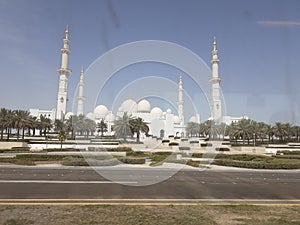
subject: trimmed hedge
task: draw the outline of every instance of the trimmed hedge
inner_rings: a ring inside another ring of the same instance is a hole
[[[278,155],[282,154],[287,155],[300,155],[300,149],[299,151],[295,151],[283,150],[279,150],[279,152],[278,150],[276,154]]]
[[[230,151],[230,149],[226,147],[218,147],[220,148],[215,148],[216,151]]]
[[[49,152],[65,151],[67,152],[70,151],[80,151],[80,149],[72,148],[61,148],[63,149],[59,148],[46,148],[48,149],[44,149],[44,151]]]
[[[225,159],[218,159],[214,161],[213,164],[218,165],[225,166],[238,167],[243,168],[262,169],[300,169],[300,163],[271,163],[273,162],[268,163],[264,162],[246,161],[240,161]]]
[[[162,143],[169,143],[171,141],[169,140],[162,140]]]
[[[145,164],[145,158],[121,158],[120,161],[127,164]]]
[[[11,150],[22,151],[29,151],[30,149],[30,147],[12,147]]]
[[[179,150],[190,150],[191,148],[187,146],[181,146],[180,145]]]
[[[189,141],[190,144],[198,144],[200,142],[197,140],[192,140],[194,141]]]
[[[63,155],[55,155],[39,154],[18,154],[20,155],[16,155],[15,159],[16,157],[17,160],[22,159],[26,160],[39,161],[57,160],[61,160],[67,156]],[[77,158],[81,158],[83,157],[79,155],[77,156],[71,156]]]
[[[168,146],[178,146],[180,144],[176,142],[172,142],[168,144],[170,145]]]

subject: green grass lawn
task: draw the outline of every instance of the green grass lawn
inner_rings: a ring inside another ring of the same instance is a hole
[[[233,225],[237,224],[258,225],[296,225],[300,224],[300,206],[252,206],[240,205],[236,206],[228,205],[219,206],[205,205],[173,205],[163,206],[159,205],[143,206],[106,205],[92,206],[59,206],[53,205],[51,206],[0,206],[0,224],[7,225],[36,225],[45,224],[52,225],[56,224],[73,225],[80,224],[84,225],[113,224],[127,225],[138,224],[148,224],[163,225],[167,224],[208,225]]]

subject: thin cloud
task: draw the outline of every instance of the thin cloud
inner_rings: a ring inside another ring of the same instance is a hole
[[[266,25],[277,26],[300,26],[300,21],[271,21],[265,20],[267,21],[257,21],[258,24]]]

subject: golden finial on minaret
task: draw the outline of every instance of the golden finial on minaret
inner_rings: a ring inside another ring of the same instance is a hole
[[[214,35],[214,39],[213,46],[214,46],[213,49],[216,50],[216,43],[217,45],[216,41],[216,37]]]
[[[66,37],[65,35],[66,39],[69,39],[69,27],[67,23],[65,33]]]

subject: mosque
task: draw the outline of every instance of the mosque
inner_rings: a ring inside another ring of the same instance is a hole
[[[167,137],[171,135],[182,137],[185,136],[185,128],[186,126],[184,116],[183,81],[180,74],[178,85],[178,90],[177,115],[168,108],[165,112],[157,106],[152,108],[150,102],[145,99],[143,99],[137,102],[132,99],[128,99],[123,102],[115,115],[104,105],[98,105],[93,112],[88,113],[86,117],[98,123],[103,119],[107,123],[108,127],[107,135],[110,135],[114,133],[112,128],[115,119],[123,116],[125,112],[133,117],[140,117],[149,125],[149,134],[158,137]],[[65,37],[63,40],[63,47],[61,50],[61,66],[57,71],[59,75],[59,85],[58,90],[57,105],[56,109],[49,110],[31,109],[30,110],[31,115],[38,117],[42,114],[54,121],[56,119],[63,120],[68,118],[73,115],[73,112],[67,112],[68,94],[68,80],[71,73],[69,66],[70,45],[69,30],[67,25],[65,32]],[[228,124],[248,117],[238,117],[234,118],[229,116],[222,116],[222,105],[220,89],[220,85],[221,79],[218,73],[218,66],[220,61],[218,57],[218,52],[216,44],[216,40],[214,38],[211,62],[212,66],[211,91],[212,95],[211,104],[211,116],[209,119]],[[84,71],[82,68],[80,75],[77,102],[77,115],[84,114],[84,103],[85,99],[84,94]],[[200,123],[200,115],[198,114],[191,117],[187,122],[193,122]]]

